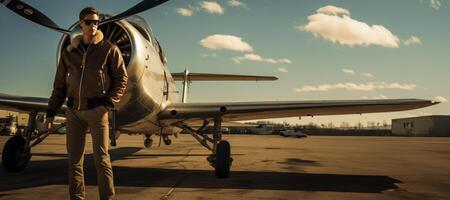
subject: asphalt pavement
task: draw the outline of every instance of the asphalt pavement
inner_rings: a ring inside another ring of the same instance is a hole
[[[167,146],[162,143],[158,148],[158,137],[154,138],[154,147],[147,149],[143,147],[143,136],[134,136],[122,135],[118,141],[118,146],[110,149],[117,195],[117,199],[178,199],[182,200],[199,199],[450,199],[450,137],[353,137],[311,136],[305,139],[280,137],[275,135],[224,135],[225,139],[231,142],[233,158],[231,177],[227,179],[216,179],[213,169],[205,159],[211,153],[196,142],[190,135],[182,135],[178,138],[173,139],[172,145]],[[67,199],[67,164],[64,135],[52,135],[39,145],[32,149],[33,158],[24,172],[11,174],[0,168],[0,199]],[[99,199],[93,162],[90,135],[88,135],[86,146],[85,175],[86,183],[86,199]],[[0,144],[1,150],[8,137],[0,135]]]

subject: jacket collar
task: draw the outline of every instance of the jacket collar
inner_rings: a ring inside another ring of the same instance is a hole
[[[83,38],[83,35],[78,35],[71,39],[71,43],[67,48],[66,50],[69,52],[78,47],[78,45],[82,42]],[[104,38],[103,33],[99,30],[97,30],[96,34],[92,39],[92,44],[96,45],[96,44],[100,43],[103,39]]]

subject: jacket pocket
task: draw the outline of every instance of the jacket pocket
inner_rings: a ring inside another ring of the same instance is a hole
[[[67,72],[65,76],[65,81],[67,86],[70,86],[70,79],[71,73],[69,72]]]
[[[103,97],[105,96],[104,90],[105,92],[104,87],[103,73],[101,73],[99,69],[95,69],[85,68],[85,78],[83,81],[82,93],[87,95],[84,97],[88,98]]]
[[[67,91],[68,96],[69,95],[74,95],[72,94],[73,86],[72,87],[73,80],[73,74],[69,71],[67,71],[65,75],[65,79]]]

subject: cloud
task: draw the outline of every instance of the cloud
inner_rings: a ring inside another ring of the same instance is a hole
[[[231,59],[234,61],[234,62],[239,64],[243,62],[242,61],[246,60],[251,61],[265,62],[273,64],[283,63],[290,64],[292,63],[292,61],[286,58],[281,59],[265,58],[257,54],[245,54],[244,56],[240,57],[235,57]]]
[[[177,13],[183,16],[191,16],[193,15],[193,11],[189,9],[185,8],[177,8],[176,11]]]
[[[226,49],[234,51],[245,52],[252,52],[253,48],[247,43],[242,40],[242,38],[236,36],[230,35],[215,34],[207,37],[203,39],[199,42],[199,44],[206,48],[211,49]]]
[[[316,37],[320,36],[326,40],[343,45],[350,46],[358,45],[363,46],[376,45],[388,48],[398,48],[400,43],[400,39],[385,27],[381,25],[369,25],[366,23],[353,19],[349,16],[350,12],[346,9],[332,6],[326,6],[318,9],[316,14],[310,15],[308,18],[309,22],[305,26],[296,26],[296,30],[310,32]],[[343,15],[336,15],[341,14]]]
[[[204,1],[200,4],[202,9],[206,12],[212,14],[218,14],[223,15],[224,13],[224,11],[220,4],[216,3],[218,2],[210,1]]]
[[[241,2],[238,0],[229,0],[228,3],[228,5],[233,6],[237,6],[235,7],[240,6],[245,7],[245,4]]]
[[[355,71],[351,69],[344,69],[346,68],[342,69],[342,72],[346,73],[344,74],[354,75],[355,73]]]
[[[370,78],[374,78],[374,75],[370,73],[360,73],[361,76]]]
[[[388,97],[382,94],[381,94],[377,96],[375,96],[370,98],[366,96],[363,96],[360,98],[365,99],[388,99]]]
[[[346,9],[329,5],[324,7],[319,8],[319,9],[315,12],[320,13],[331,15],[343,14],[350,15],[350,12]]]
[[[202,57],[216,57],[218,56],[214,53],[210,54],[203,54],[199,55]]]
[[[322,92],[327,91],[339,89],[351,90],[356,91],[369,91],[385,89],[394,89],[409,90],[413,90],[416,88],[416,84],[408,84],[392,83],[380,82],[376,83],[372,82],[359,84],[348,82],[347,83],[327,84],[323,84],[315,86],[310,85],[306,85],[298,88],[293,89],[297,92],[314,92],[318,91]]]
[[[382,94],[379,95],[373,98],[376,99],[388,99],[388,97]]]
[[[284,63],[291,64],[292,62],[292,61],[286,58],[282,59],[278,59],[277,62],[280,63]]]
[[[286,73],[289,71],[287,69],[283,67],[279,67],[277,70],[280,72]]]
[[[343,68],[342,71],[343,73],[351,75],[355,75],[356,73],[356,71],[352,69]],[[374,75],[370,73],[360,73],[360,76],[371,78],[374,78]]]
[[[421,44],[421,42],[420,38],[419,38],[415,36],[411,36],[411,37],[404,41],[403,42],[404,44],[408,46],[409,45],[417,44]]]
[[[435,9],[438,10],[442,5],[441,1],[439,0],[430,0],[430,6]]]
[[[445,97],[441,96],[436,96],[434,97],[435,101],[442,102],[447,102],[448,101]]]

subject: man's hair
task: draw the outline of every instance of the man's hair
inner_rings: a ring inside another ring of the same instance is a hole
[[[90,14],[94,14],[98,15],[99,14],[96,8],[94,7],[87,7],[83,9],[82,9],[79,14],[79,19],[82,20],[83,20],[85,16]]]

